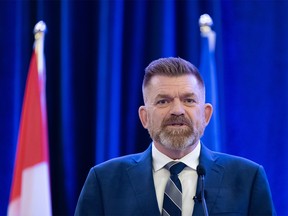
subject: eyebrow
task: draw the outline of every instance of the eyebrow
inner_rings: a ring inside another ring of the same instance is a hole
[[[192,97],[196,97],[198,96],[194,93],[186,93],[181,95],[180,94],[180,98]],[[159,94],[156,96],[156,100],[158,98],[174,98],[170,95],[166,94]]]
[[[185,97],[183,98],[190,97],[196,97],[198,96],[194,93],[186,93],[180,96],[181,97]]]
[[[158,94],[158,96],[157,94],[155,98],[171,98],[171,96],[167,94]]]

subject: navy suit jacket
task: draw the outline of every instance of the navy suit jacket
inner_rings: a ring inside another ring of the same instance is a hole
[[[159,216],[160,212],[158,207],[152,172],[152,161],[151,144],[148,149],[142,153],[125,156],[107,161],[92,168],[89,173],[78,200],[75,215],[124,215],[122,216],[137,215],[150,216],[155,215]],[[209,215],[276,215],[267,178],[263,167],[253,162],[246,159],[225,154],[212,152],[202,144],[199,162],[206,168],[205,185],[205,193],[207,206]],[[196,201],[194,208],[193,215],[204,215],[201,203]],[[199,180],[196,195],[200,193]]]

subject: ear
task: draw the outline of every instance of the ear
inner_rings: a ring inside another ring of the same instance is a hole
[[[203,106],[205,106],[204,108],[205,116],[205,120],[207,126],[211,118],[213,111],[213,106],[209,103],[207,103]]]
[[[145,106],[140,106],[138,110],[139,117],[142,124],[145,129],[147,129],[148,123],[148,118],[147,111]]]

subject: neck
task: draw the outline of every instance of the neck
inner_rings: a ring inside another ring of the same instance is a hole
[[[159,151],[164,154],[170,158],[174,160],[180,159],[188,154],[194,150],[197,146],[199,142],[198,140],[195,144],[190,145],[183,149],[179,150],[175,149],[171,149],[166,147],[159,143],[154,141],[154,144],[155,146],[158,150]]]

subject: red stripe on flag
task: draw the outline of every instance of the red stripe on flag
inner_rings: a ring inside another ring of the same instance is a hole
[[[29,71],[27,79],[25,93],[23,103],[20,125],[15,164],[14,171],[14,175],[10,197],[10,201],[14,200],[15,198],[20,197],[21,189],[22,174],[23,170],[29,167],[44,161],[48,161],[48,139],[47,132],[46,111],[45,104],[40,104],[46,101],[41,100],[41,97],[46,95],[40,92],[45,89],[44,86],[43,79],[39,77],[37,66],[37,56],[34,50],[31,60]]]

